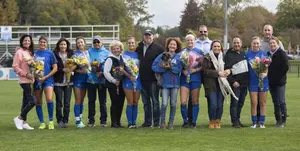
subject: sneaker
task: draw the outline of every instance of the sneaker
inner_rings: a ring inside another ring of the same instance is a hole
[[[103,123],[101,123],[100,126],[103,127],[107,127],[107,124]]]
[[[41,123],[39,127],[39,129],[46,129],[46,124],[45,123]]]
[[[168,125],[168,129],[174,129],[173,124],[169,123]]]
[[[286,122],[282,122],[284,123],[280,124],[280,127],[286,127]]]
[[[88,127],[91,127],[92,128],[96,126],[95,123],[88,123]]]
[[[79,128],[84,128],[86,126],[82,123],[84,122],[80,122],[79,124],[76,124],[76,127]]]
[[[135,123],[133,126],[134,129],[137,129],[138,127]]]
[[[156,128],[160,128],[160,125],[158,124],[153,124],[155,125],[151,126],[153,129]]]
[[[251,128],[256,128],[257,124],[253,124],[252,123]]]
[[[28,125],[30,124],[26,123],[24,124],[23,125],[23,129],[28,130],[34,130],[34,128]]]
[[[17,129],[19,130],[23,130],[23,120],[19,119],[18,115],[17,117],[14,118],[14,122]]]
[[[182,128],[189,128],[189,124],[188,123],[184,123],[182,126]]]
[[[63,123],[63,128],[68,128],[68,123]]]
[[[53,121],[50,121],[48,126],[48,130],[49,129],[53,130],[54,129],[54,125]]]
[[[265,128],[264,124],[260,124],[260,128]]]
[[[61,120],[58,124],[59,129],[60,128],[64,128],[64,124]]]
[[[133,129],[134,127],[135,126],[131,124],[129,125],[128,126],[129,129]]]
[[[196,123],[192,123],[192,128],[195,129],[196,129]]]

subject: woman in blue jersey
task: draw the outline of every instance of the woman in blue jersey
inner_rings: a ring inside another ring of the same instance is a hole
[[[201,85],[201,78],[200,69],[201,71],[200,63],[197,64],[197,65],[191,68],[190,67],[184,68],[180,78],[180,86],[181,108],[181,112],[183,120],[183,124],[182,126],[183,128],[187,128],[189,127],[187,115],[187,101],[189,97],[190,93],[192,97],[192,105],[193,103],[192,112],[193,117],[192,122],[192,127],[196,129],[196,122],[198,117],[199,109],[199,92]],[[185,39],[186,39],[187,46],[188,47],[181,51],[181,53],[186,52],[187,50],[188,54],[192,54],[197,55],[198,58],[203,56],[199,49],[195,48],[195,36],[191,34],[188,34]],[[187,79],[188,75],[190,77],[188,81]]]
[[[46,97],[49,120],[48,130],[49,129],[54,129],[53,117],[54,103],[53,105],[54,84],[53,76],[57,71],[57,61],[53,52],[52,51],[47,49],[48,40],[45,36],[41,36],[39,39],[39,49],[35,52],[34,57],[34,59],[40,61],[44,62],[44,76],[41,78],[36,80],[34,84],[35,94],[37,99],[36,108],[37,115],[39,119],[40,123],[39,129],[45,129],[46,125],[44,121],[42,106],[42,96],[44,90]]]
[[[252,40],[251,45],[251,49],[246,53],[246,57],[248,62],[249,70],[249,87],[251,103],[251,111],[253,124],[252,124],[251,128],[256,128],[257,120],[259,121],[259,124],[260,128],[265,128],[264,124],[266,112],[267,91],[269,90],[269,86],[267,74],[267,71],[258,75],[256,74],[251,65],[252,60],[256,57],[260,58],[261,59],[267,57],[267,55],[264,51],[260,49],[261,43],[261,41],[259,37],[253,37]],[[258,119],[257,118],[257,105],[259,99],[260,109],[260,119]],[[259,86],[259,78],[263,79],[263,88],[262,90]]]
[[[58,71],[54,74],[54,89],[56,101],[56,117],[59,128],[67,128],[68,126],[70,107],[70,103],[72,92],[72,85],[73,85],[72,81],[68,81],[67,78],[67,73],[71,74],[71,72],[75,69],[75,65],[71,68],[66,67],[66,63],[67,59],[70,59],[73,55],[73,50],[70,49],[70,42],[64,38],[61,38],[57,43],[55,48],[54,51],[55,56],[57,60]],[[72,79],[72,77],[69,78]]]
[[[137,116],[138,112],[138,102],[140,95],[141,85],[140,78],[137,72],[134,76],[134,73],[133,75],[127,66],[126,66],[124,74],[125,74],[125,77],[122,84],[125,94],[127,101],[126,114],[128,122],[128,128],[137,128],[136,123]],[[139,65],[139,61],[137,52],[135,52],[136,47],[136,43],[135,38],[130,36],[127,41],[128,51],[123,52],[123,58],[126,63],[129,59],[133,59],[135,64],[138,69]]]
[[[157,73],[162,74],[162,95],[161,116],[161,122],[160,126],[161,130],[166,128],[165,122],[167,105],[168,105],[168,100],[170,96],[170,113],[168,125],[168,129],[173,129],[174,120],[176,109],[178,90],[180,86],[180,74],[182,70],[182,64],[181,66],[180,56],[177,54],[180,52],[181,48],[181,43],[179,38],[168,38],[166,42],[165,50],[171,55],[171,64],[164,64],[160,61],[162,61],[162,57],[164,54],[159,55],[155,60],[152,65],[152,67],[153,71]]]
[[[86,83],[88,76],[87,74],[88,70],[86,67],[82,67],[77,65],[76,69],[74,71],[73,81],[74,91],[75,100],[74,111],[75,116],[76,120],[76,127],[79,128],[84,128],[85,126],[82,121],[82,116],[84,105],[83,106],[84,100],[84,98],[86,94]],[[85,50],[85,41],[83,37],[77,37],[75,43],[76,41],[76,51],[74,52],[74,56],[78,56],[87,60],[89,60],[88,52],[89,51]]]

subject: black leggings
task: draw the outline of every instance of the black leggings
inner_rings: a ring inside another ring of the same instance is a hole
[[[21,88],[22,86],[23,92],[23,97],[21,111],[21,116],[25,122],[27,119],[27,115],[30,110],[34,107],[36,103],[35,98],[32,93],[32,91],[31,84],[25,83],[27,84],[20,84]]]

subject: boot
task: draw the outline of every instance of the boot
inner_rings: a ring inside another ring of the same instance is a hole
[[[216,128],[215,127],[216,120],[210,120],[209,124],[209,128],[212,129]]]
[[[218,118],[215,123],[215,127],[216,129],[220,129],[221,128],[220,121]]]

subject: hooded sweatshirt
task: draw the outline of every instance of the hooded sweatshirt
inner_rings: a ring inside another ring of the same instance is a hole
[[[32,80],[27,78],[26,75],[28,73],[30,73],[29,66],[26,60],[27,59],[34,58],[31,56],[31,52],[29,52],[29,50],[21,48],[16,48],[16,52],[14,57],[13,60],[13,64],[12,66],[15,72],[18,74],[19,78],[19,82],[20,84],[31,83],[32,81]]]
[[[91,63],[96,60],[101,64],[101,72],[103,72],[104,63],[107,58],[109,54],[109,51],[103,46],[99,49],[95,49],[97,48],[92,47],[88,50],[89,54],[89,62]],[[93,78],[93,80],[95,83],[99,83],[104,84],[105,80],[104,76],[102,76],[99,78],[97,78],[96,73],[92,72],[88,73],[90,74],[89,76]],[[88,77],[87,83],[91,83],[92,82]]]
[[[163,69],[165,68],[160,67],[160,63],[162,55],[162,54],[155,59],[152,65],[152,70],[157,73],[162,73],[162,87],[165,88],[179,88],[180,84],[180,74],[182,69],[182,65],[180,60],[180,56],[178,54],[174,54],[174,55],[172,59],[172,68],[169,70]]]

